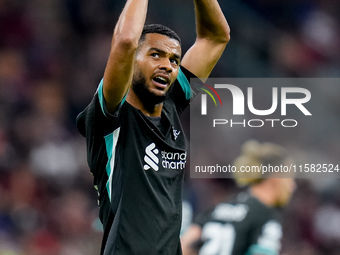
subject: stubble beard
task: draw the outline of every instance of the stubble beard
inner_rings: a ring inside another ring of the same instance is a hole
[[[150,91],[146,85],[146,78],[142,73],[138,72],[133,75],[132,86],[132,88],[135,93],[141,101],[146,109],[150,109],[151,110],[157,105],[161,103],[165,100],[167,92],[163,95],[162,96],[156,95]]]

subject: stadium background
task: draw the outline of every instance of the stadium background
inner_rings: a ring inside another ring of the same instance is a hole
[[[103,73],[108,55],[113,27],[125,1],[100,0],[96,1],[66,0],[0,0],[0,255],[8,255],[58,255],[98,254],[101,238],[100,226],[96,220],[98,211],[95,192],[86,162],[84,140],[77,132],[74,119],[90,100]],[[216,77],[340,77],[340,2],[333,0],[222,0],[220,4],[231,27],[231,41],[212,75]],[[293,255],[340,254],[340,190],[339,179],[299,179],[297,190],[285,213],[284,226],[285,236],[282,254]],[[181,36],[184,50],[188,49],[195,38],[193,4],[191,0],[150,0],[147,23],[162,23],[174,29]],[[185,198],[193,204],[194,214],[213,205],[235,190],[231,180],[197,180],[186,178],[185,189]],[[325,154],[335,158],[339,155],[340,141],[338,129],[340,123],[336,122],[327,129],[328,139],[322,139],[324,134],[319,134]],[[326,91],[334,115],[339,116],[340,106],[337,91]],[[306,141],[311,132],[306,132],[306,136],[299,138]]]

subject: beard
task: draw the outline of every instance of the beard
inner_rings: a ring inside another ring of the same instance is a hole
[[[160,96],[153,93],[149,90],[146,84],[146,77],[140,72],[136,72],[133,76],[132,84],[132,88],[141,101],[147,110],[148,109],[153,109],[155,105],[162,103],[165,100],[167,92],[163,95]]]

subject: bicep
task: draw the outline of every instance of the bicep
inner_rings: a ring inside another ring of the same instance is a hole
[[[202,80],[204,81],[208,78],[210,74],[217,62],[220,58],[226,46],[226,43],[218,43],[208,39],[202,38],[197,38],[195,44],[187,51],[182,60],[181,65],[190,71]]]

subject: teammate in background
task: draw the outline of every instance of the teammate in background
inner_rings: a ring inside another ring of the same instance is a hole
[[[86,137],[88,164],[94,176],[94,183],[97,190],[100,209],[100,218],[104,227],[104,233],[101,253],[106,255],[121,254],[125,255],[182,254],[180,240],[183,170],[186,159],[186,149],[185,140],[179,120],[179,115],[189,103],[190,96],[195,94],[195,89],[191,89],[188,81],[190,77],[198,77],[204,80],[208,77],[224,50],[229,40],[229,27],[217,0],[194,0],[197,38],[192,47],[182,56],[180,40],[175,32],[162,25],[144,25],[147,13],[148,0],[127,0],[114,30],[109,57],[103,78],[90,104],[77,118],[77,126],[81,134]]]
[[[244,173],[235,173],[235,180],[241,186],[248,186],[247,191],[238,193],[235,198],[219,204],[211,210],[196,217],[193,224],[182,238],[183,254],[188,255],[198,254],[203,255],[278,255],[281,248],[281,243],[282,231],[280,209],[288,203],[295,188],[295,179],[273,173],[263,177],[261,173],[257,173],[246,179]],[[238,170],[242,166],[278,165],[291,163],[285,151],[281,146],[270,143],[265,143],[261,144],[256,141],[248,141],[243,146],[241,155],[236,159],[234,164]]]

